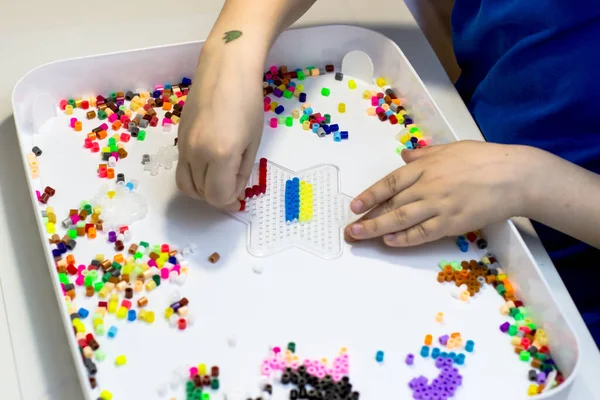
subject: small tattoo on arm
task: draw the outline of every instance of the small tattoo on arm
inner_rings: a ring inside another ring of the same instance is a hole
[[[223,39],[224,41],[225,39],[225,43],[228,43],[238,38],[242,35],[242,32],[237,30],[235,30],[231,31],[225,32]]]

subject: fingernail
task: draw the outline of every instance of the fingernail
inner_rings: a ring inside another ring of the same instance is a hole
[[[344,231],[344,239],[348,242],[354,242],[356,241],[351,235],[349,231],[351,229],[347,228]]]
[[[360,224],[353,224],[350,229],[351,229],[351,232],[352,236],[358,236],[362,234],[363,232],[363,226]]]
[[[383,239],[384,239],[385,242],[393,242],[395,240],[396,236],[395,234],[386,234]]]
[[[364,204],[361,200],[353,200],[351,203],[350,207],[352,211],[356,214],[362,213],[363,212]]]

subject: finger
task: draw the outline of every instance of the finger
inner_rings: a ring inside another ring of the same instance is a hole
[[[359,214],[367,211],[377,205],[387,200],[413,184],[420,178],[422,171],[418,166],[411,165],[407,165],[392,172],[359,195],[351,202],[350,207],[355,214]]]
[[[234,203],[237,198],[237,174],[239,169],[241,157],[237,160],[232,162],[216,162],[212,163],[207,166],[203,183],[203,187],[206,200],[213,206],[221,208],[226,205]]]
[[[391,212],[394,210],[411,203],[423,200],[423,196],[418,189],[416,182],[415,184],[373,208],[369,212],[363,216],[360,220],[372,219]]]
[[[243,154],[242,159],[237,177],[236,193],[238,197],[244,195],[244,191],[247,185],[254,166],[259,143],[249,146]]]
[[[184,161],[180,160],[177,164],[176,171],[176,183],[178,188],[185,194],[193,198],[199,199],[203,197],[196,189],[193,180],[190,167],[188,163]]]
[[[382,236],[386,234],[403,231],[421,223],[437,215],[437,211],[432,202],[422,201],[417,201],[395,209],[390,212],[377,217],[373,219],[367,219],[351,224],[347,229],[347,235],[356,240],[362,240]]]
[[[422,147],[415,149],[411,150],[407,149],[402,149],[401,156],[407,164],[429,155],[433,154],[445,148],[447,145],[436,145],[434,146],[430,146]]]
[[[385,235],[383,240],[385,244],[391,247],[405,247],[414,246],[437,240],[444,236],[442,229],[442,222],[440,216],[434,217],[422,222],[402,231]]]

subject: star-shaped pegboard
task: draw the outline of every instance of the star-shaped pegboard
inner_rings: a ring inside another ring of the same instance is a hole
[[[297,247],[324,258],[334,258],[342,254],[342,229],[352,216],[349,207],[351,197],[340,192],[340,183],[339,170],[335,165],[323,164],[298,172],[294,172],[269,161],[267,161],[267,172],[266,193],[246,200],[246,210],[231,214],[237,219],[248,225],[248,234],[247,247],[250,254],[257,256],[267,256],[292,247]],[[301,222],[286,222],[285,211],[285,193],[286,181],[296,177],[313,187],[313,207],[312,220]],[[250,180],[251,186],[258,183],[259,175],[259,162],[254,167]]]

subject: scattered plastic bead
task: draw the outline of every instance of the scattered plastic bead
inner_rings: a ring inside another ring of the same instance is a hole
[[[331,92],[329,88],[323,87],[321,90],[321,95],[325,97],[328,97],[329,96]]]
[[[472,340],[468,340],[465,345],[465,351],[469,352],[473,352],[474,350],[474,342]]]
[[[126,364],[127,360],[125,355],[120,355],[115,358],[115,363],[117,366],[121,366]]]
[[[405,363],[408,365],[413,365],[414,363],[414,356],[413,354],[409,354],[406,356]]]
[[[117,327],[113,326],[111,326],[108,331],[107,337],[108,336],[110,338],[114,338],[116,335],[118,330]]]
[[[380,350],[379,349],[376,353],[376,354],[375,358],[378,363],[382,363],[384,360],[384,352]]]
[[[422,346],[420,353],[421,356],[425,358],[427,358],[429,356],[430,350],[429,346]]]

